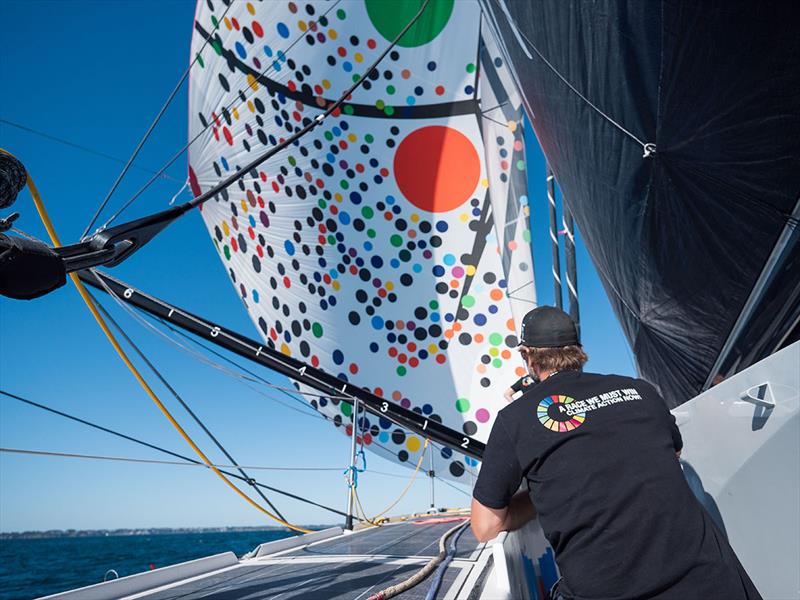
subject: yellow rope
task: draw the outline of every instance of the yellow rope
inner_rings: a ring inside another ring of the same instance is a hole
[[[146,393],[172,425],[206,465],[227,485],[252,506],[273,520],[293,530],[303,533],[310,533],[310,530],[291,524],[259,505],[243,492],[222,473],[218,469],[200,449],[189,435],[181,426],[147,383],[119,343],[98,311],[79,277],[74,273],[69,273],[70,278],[92,314],[119,356],[137,380]],[[61,243],[42,201],[39,193],[32,178],[28,173],[27,184],[37,210],[51,240],[55,247],[60,247]],[[3,153],[10,153],[0,148]]]
[[[425,452],[429,445],[429,439],[426,438],[422,451],[414,471],[406,486],[394,502],[391,503],[388,507],[370,519],[366,517],[365,511],[362,506],[355,487],[351,488],[354,495],[358,506],[360,508],[365,520],[373,526],[379,526],[380,524],[375,521],[382,516],[398,504],[410,489],[415,480],[425,456]]]

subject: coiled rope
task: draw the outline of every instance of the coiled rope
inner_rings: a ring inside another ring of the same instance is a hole
[[[90,297],[86,289],[76,273],[69,273],[70,278],[90,311],[119,356],[134,376],[142,388],[179,434],[206,465],[210,469],[227,485],[238,495],[249,504],[273,520],[288,528],[301,533],[310,533],[310,530],[289,523],[258,504],[242,491],[216,467],[181,426],[158,397],[135,366],[110,329]],[[27,184],[38,213],[54,247],[60,247],[61,243],[44,205],[38,190],[32,178],[28,173]],[[0,149],[2,153],[10,155],[7,151]]]

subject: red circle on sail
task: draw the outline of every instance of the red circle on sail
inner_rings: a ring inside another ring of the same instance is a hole
[[[480,175],[480,159],[472,142],[464,135],[453,128],[442,126],[428,126],[416,130],[404,138],[398,146],[394,159],[394,173],[399,189],[407,199],[419,209],[430,212],[446,212],[461,206],[475,191]]]

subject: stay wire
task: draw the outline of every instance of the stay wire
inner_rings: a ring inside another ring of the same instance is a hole
[[[419,10],[375,60],[351,86],[334,102],[328,105],[326,109],[293,134],[212,187],[193,199],[171,209],[171,214],[162,226],[163,227],[184,215],[191,209],[199,207],[244,177],[265,162],[299,140],[318,126],[323,123],[326,118],[339,109],[355,90],[364,84],[371,74],[421,16],[431,0],[423,0]]]
[[[135,149],[102,202],[95,212],[92,218],[81,235],[81,240],[85,239],[87,234],[94,224],[109,201],[111,197],[134,162],[139,153],[186,80],[191,70],[210,41],[211,36],[209,35],[184,72],[180,79],[161,108]],[[212,31],[216,31],[230,9],[233,5],[232,1],[225,9],[222,15],[222,18],[217,21]]]
[[[96,277],[103,289],[116,301],[119,306],[144,327],[178,348],[200,363],[209,366],[238,381],[248,381],[254,383],[261,383],[265,386],[282,392],[302,405],[307,411],[301,410],[264,393],[246,384],[248,388],[265,397],[292,410],[308,416],[317,416],[308,404],[286,392],[286,388],[271,383],[253,373],[253,379],[235,372],[194,350],[174,339],[144,318],[139,312],[120,299],[118,295],[108,286],[102,277],[97,276],[97,272],[95,272]],[[145,312],[144,314],[153,318],[173,332],[199,345],[208,351],[244,370],[242,367],[183,333],[177,330],[161,319]]]
[[[301,411],[309,416],[318,416],[317,412],[305,401],[291,393],[288,389],[282,386],[278,386],[267,379],[261,376],[254,371],[238,363],[220,352],[178,329],[162,319],[156,318],[162,325],[174,333],[195,344],[222,360],[239,369],[254,379],[270,388],[280,392],[287,397],[295,401],[313,412]],[[301,394],[304,392],[296,392]]]
[[[86,290],[90,297],[104,316],[154,374],[218,448],[235,467],[245,480],[282,520],[287,520],[261,490],[255,485],[255,481],[244,471],[217,438],[207,427],[164,376],[133,341],[106,309],[102,305],[91,292]]]
[[[105,222],[100,228],[101,231],[106,228],[115,220],[143,193],[155,182],[157,178],[171,166],[179,158],[211,127],[212,121],[209,121],[195,136],[174,155],[168,161],[156,174],[152,177]],[[268,75],[274,67],[274,61],[271,61],[259,74],[259,78]],[[305,38],[305,34],[296,38],[286,48],[284,55],[290,51],[295,45]],[[331,7],[319,17],[326,17],[342,0],[336,0]],[[223,110],[229,110],[240,101],[237,95]],[[206,41],[211,38],[210,34]],[[250,97],[245,94],[245,98]],[[244,103],[243,99],[240,104]]]
[[[169,341],[173,344],[182,348],[187,352],[196,356],[198,355],[175,340],[170,338],[163,332],[159,330],[141,316],[125,302],[105,283],[104,278],[126,287],[131,286],[105,273],[95,271],[96,277],[100,282],[101,287],[125,309],[133,318]],[[153,302],[170,309],[198,325],[206,325],[206,323],[193,315],[165,303],[141,290],[137,289],[137,293]],[[350,396],[338,396],[330,394],[303,392],[273,384],[267,384],[270,388],[301,394],[305,396],[335,399],[351,400]],[[203,356],[200,360],[213,366],[217,364]],[[256,347],[249,347],[254,352],[258,351]],[[223,332],[219,335],[227,335]]]
[[[10,121],[4,118],[0,118],[0,123],[8,125],[15,128],[41,137],[50,141],[64,145],[101,158],[122,164],[124,164],[125,160],[115,156],[73,142],[21,124],[16,122]],[[181,180],[163,172],[157,179],[168,180],[174,182],[181,183]],[[141,166],[136,166],[133,168],[152,174],[157,174],[156,170]]]
[[[74,453],[14,448],[0,447],[0,453],[8,453],[39,456],[69,458],[124,462],[146,464],[179,466],[198,467],[207,467],[201,462],[192,462],[172,460],[161,460],[119,456],[97,455],[92,454]],[[301,467],[272,467],[247,465],[242,467],[253,470],[270,471],[339,471],[340,469],[335,467],[327,468]],[[237,464],[213,464],[218,468],[237,468]]]
[[[23,403],[57,415],[126,440],[199,466],[210,468],[205,463],[193,458],[161,447],[134,437],[84,419],[9,392],[0,389],[0,394]],[[344,512],[321,504],[297,495],[262,483],[256,482],[258,486],[301,502],[315,506],[341,516],[347,516]],[[219,470],[227,475],[244,481],[243,477],[235,473],[221,469]]]

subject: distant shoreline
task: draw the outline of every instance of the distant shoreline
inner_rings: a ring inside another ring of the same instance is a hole
[[[109,537],[142,536],[201,533],[227,533],[265,531],[290,531],[284,527],[260,526],[244,526],[240,527],[212,527],[166,528],[162,527],[150,528],[127,528],[113,529],[79,530],[70,529],[59,530],[9,532],[0,532],[0,540],[23,539],[81,538],[92,537]],[[331,525],[305,525],[304,527],[311,529],[321,529]]]

